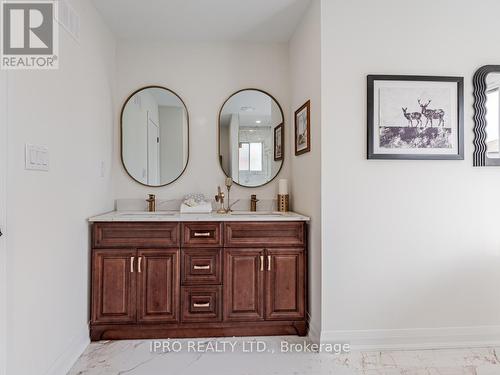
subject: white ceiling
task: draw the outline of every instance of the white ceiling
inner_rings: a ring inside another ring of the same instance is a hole
[[[105,21],[119,39],[141,40],[203,41],[238,41],[261,42],[284,42],[288,41],[309,5],[311,0],[93,0],[94,4],[103,16]]]
[[[225,103],[222,111],[223,113],[238,114],[245,114],[264,115],[271,116],[271,112],[272,98],[269,96],[259,91],[253,90],[244,90],[230,97]],[[249,109],[245,111],[245,107]]]
[[[159,88],[149,88],[145,90],[150,93],[155,99],[158,105],[162,106],[184,107],[184,105],[180,99],[170,91]]]
[[[221,114],[221,125],[225,127],[229,125],[232,114],[237,114],[239,118],[239,127],[267,127],[271,126],[273,108],[277,113],[279,110],[275,101],[269,96],[259,91],[251,90],[246,90],[238,93],[228,99],[223,108]],[[242,108],[248,108],[246,110]]]

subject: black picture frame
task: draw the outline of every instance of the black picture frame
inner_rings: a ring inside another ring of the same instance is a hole
[[[273,137],[274,143],[273,141],[274,147],[274,161],[279,161],[283,160],[284,152],[284,123],[281,123],[274,128],[274,139]],[[280,143],[281,148],[280,153],[281,154],[278,154],[277,143],[276,144],[277,134],[278,130],[281,130]]]
[[[388,159],[411,160],[464,160],[464,123],[463,88],[464,78],[451,76],[430,76],[408,75],[367,75],[367,159]],[[399,81],[422,82],[453,82],[457,84],[457,129],[456,133],[457,141],[457,154],[417,154],[407,153],[403,154],[395,153],[391,154],[387,153],[376,153],[374,145],[374,128],[375,130],[374,117],[375,112],[374,105],[374,85],[376,81]]]
[[[297,156],[311,151],[311,130],[310,107],[310,100],[307,100],[301,107],[295,111],[294,122],[294,131],[295,155]],[[306,122],[307,120],[306,129],[306,134],[305,138],[306,146],[305,148],[299,150],[299,145],[298,128],[299,124],[298,117],[300,113],[306,110]]]

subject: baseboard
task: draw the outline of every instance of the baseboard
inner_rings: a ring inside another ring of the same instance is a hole
[[[320,342],[321,336],[320,331],[313,321],[311,321],[311,317],[308,313],[307,315],[308,327],[308,338],[314,343],[319,344]]]
[[[334,330],[321,332],[321,343],[350,343],[352,350],[401,350],[424,349],[451,348],[476,347],[483,347],[496,346],[500,345],[500,326],[480,326],[476,327],[457,327],[435,328],[409,329],[369,330]]]
[[[88,330],[86,330],[75,337],[68,345],[64,351],[56,360],[53,364],[45,373],[45,375],[66,375],[77,360],[86,349],[90,342]]]

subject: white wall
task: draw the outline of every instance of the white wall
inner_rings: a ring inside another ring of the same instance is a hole
[[[290,129],[293,129],[294,111],[307,101],[311,100],[311,152],[298,156],[294,156],[294,138],[292,130],[286,146],[292,154],[291,161],[291,189],[292,209],[312,217],[309,229],[309,296],[310,332],[311,339],[318,341],[321,328],[321,189],[320,167],[321,163],[321,27],[320,21],[321,13],[320,0],[313,0],[310,7],[289,43],[290,73],[291,92]]]
[[[443,0],[424,0],[416,2],[396,0],[362,1],[322,0],[322,7],[322,216],[322,327],[324,339],[346,339],[356,343],[394,346],[440,344],[500,339],[500,299],[497,294],[500,283],[500,239],[498,229],[500,170],[496,168],[473,168],[472,75],[480,65],[500,63],[500,49],[492,47],[500,44],[497,24],[500,4],[497,0],[469,1]],[[366,74],[385,74],[457,75],[465,77],[465,161],[412,161],[366,160]]]
[[[89,234],[87,217],[113,208],[110,169],[112,155],[114,107],[113,101],[114,41],[90,2],[81,0],[70,1],[81,17],[81,40],[78,44],[62,28],[60,34],[60,69],[55,71],[9,71],[8,104],[8,200],[7,211],[9,228],[8,239],[8,364],[8,374],[25,375],[53,375],[64,374],[88,343]],[[24,171],[24,144],[29,143],[48,145],[50,152],[50,172]],[[101,177],[101,160],[105,163],[104,177]]]
[[[6,249],[6,185],[7,163],[7,72],[0,70],[0,228],[4,234],[0,239],[0,375],[6,375],[6,352],[7,336],[6,314],[7,310],[6,301],[7,262]]]
[[[225,177],[218,160],[218,144],[217,136],[218,114],[222,104],[232,93],[243,88],[259,88],[269,92],[278,100],[285,111],[289,108],[288,95],[288,50],[286,44],[216,43],[196,43],[190,44],[134,42],[119,42],[117,49],[117,91],[115,111],[116,129],[113,177],[115,189],[114,194],[116,199],[145,197],[149,193],[155,193],[160,199],[178,199],[190,192],[201,192],[211,197],[215,195],[218,184],[223,186]],[[124,101],[132,91],[151,84],[164,86],[176,92],[185,102],[189,113],[190,127],[190,156],[186,171],[174,184],[159,188],[144,187],[130,179],[121,165],[119,143],[119,113]],[[259,199],[265,198],[274,199],[277,192],[276,181],[261,188],[251,189],[234,186],[230,197],[250,199],[250,194],[257,194]],[[279,178],[287,178],[289,174],[289,156]],[[290,124],[286,124],[286,137],[290,132]]]

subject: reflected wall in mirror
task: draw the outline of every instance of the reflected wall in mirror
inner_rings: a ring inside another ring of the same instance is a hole
[[[121,155],[124,168],[132,178],[143,185],[155,187],[170,184],[180,177],[187,166],[189,155],[189,122],[187,109],[181,98],[171,90],[158,86],[149,86],[135,91],[127,100],[122,108],[121,119]]]
[[[499,104],[500,97],[499,93],[500,85],[500,72],[496,73],[492,72],[486,76],[486,82],[487,86],[486,91],[486,135],[487,157],[490,158],[499,158],[499,129],[500,119]]]
[[[500,65],[488,65],[480,68],[474,75],[474,135],[474,166],[500,166],[500,84]]]
[[[269,94],[261,90],[255,89],[244,89],[235,93],[226,100],[221,109],[219,116],[219,158],[220,164],[226,176],[231,177],[235,183],[247,187],[255,187],[264,185],[274,179],[281,169],[283,164],[284,144],[284,117],[282,109],[278,102]],[[276,132],[280,136],[275,136]]]

